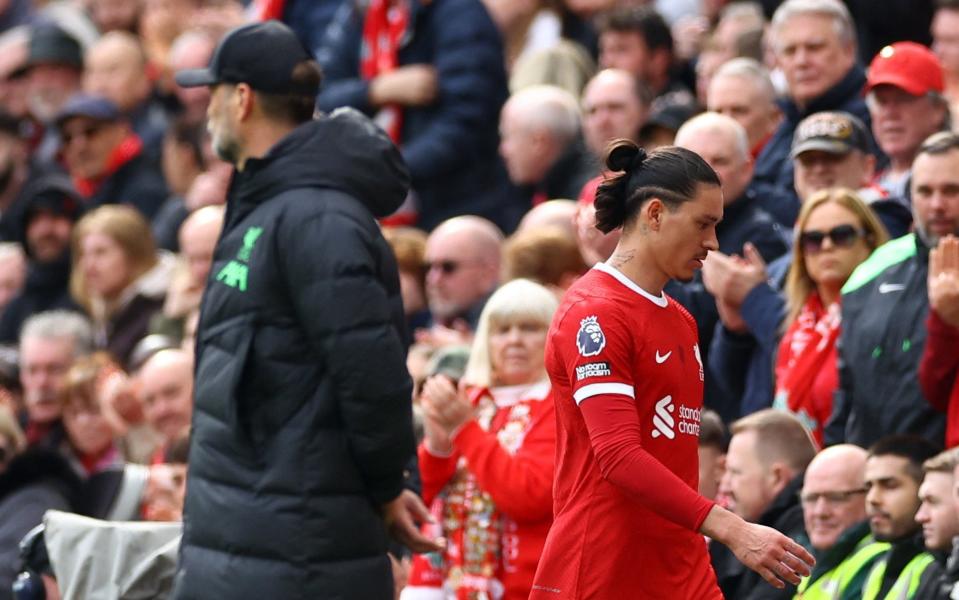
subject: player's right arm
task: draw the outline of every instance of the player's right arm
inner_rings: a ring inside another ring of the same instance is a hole
[[[801,578],[809,575],[815,560],[811,554],[799,544],[775,529],[746,521],[733,513],[716,505],[711,509],[699,530],[703,534],[727,546],[743,564],[760,574],[765,580],[777,589],[783,589],[786,582],[797,586]]]

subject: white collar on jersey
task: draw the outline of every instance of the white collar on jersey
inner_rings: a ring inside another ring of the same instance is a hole
[[[605,272],[613,277],[626,287],[660,307],[665,308],[668,304],[668,300],[664,292],[661,292],[660,296],[656,296],[643,289],[630,279],[618,269],[604,262],[599,262],[592,268]]]

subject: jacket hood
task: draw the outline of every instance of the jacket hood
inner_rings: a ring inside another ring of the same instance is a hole
[[[75,223],[82,215],[84,211],[84,206],[69,177],[61,173],[53,172],[41,176],[28,185],[24,193],[24,202],[21,209],[20,229],[19,234],[26,252],[30,255],[30,250],[27,240],[26,230],[34,213],[44,210],[66,217]]]
[[[406,198],[410,183],[409,173],[399,151],[386,134],[369,119],[354,109],[344,108],[299,126],[279,142],[262,158],[248,160],[243,171],[236,173],[230,191],[238,205],[258,204],[288,190],[302,188],[332,188],[348,194],[363,204],[377,217],[384,217],[394,212]]]

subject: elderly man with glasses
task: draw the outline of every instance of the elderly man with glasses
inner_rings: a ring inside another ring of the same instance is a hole
[[[866,518],[864,475],[867,451],[857,446],[844,444],[827,448],[816,455],[807,468],[802,490],[799,494],[806,530],[818,561],[811,575],[800,583],[797,597],[813,599],[820,598],[860,598],[865,579],[873,565],[889,548],[889,543],[875,541]]]

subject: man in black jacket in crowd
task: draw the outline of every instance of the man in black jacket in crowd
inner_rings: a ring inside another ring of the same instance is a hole
[[[812,439],[798,419],[783,411],[767,408],[735,421],[730,427],[731,437],[726,458],[726,471],[720,483],[719,495],[727,500],[729,509],[747,521],[771,527],[809,548],[810,544],[804,526],[803,513],[798,494],[803,485],[803,473],[816,452]],[[721,589],[725,597],[741,600],[791,600],[796,592],[796,586],[787,584],[784,589],[777,589],[766,583],[760,575],[746,568],[725,545],[712,543],[710,547],[711,560]]]
[[[28,259],[28,270],[24,288],[11,301],[0,315],[0,343],[17,343],[23,323],[34,314],[55,309],[80,310],[69,294],[69,280],[71,268],[70,251],[70,240],[73,227],[83,212],[80,199],[66,175],[52,173],[38,178],[25,194],[20,236]]]
[[[210,86],[209,127],[215,152],[237,167],[229,190],[225,225],[215,252],[197,331],[195,404],[176,598],[331,598],[373,600],[394,597],[386,532],[420,552],[440,548],[420,535],[413,518],[428,518],[422,502],[404,487],[404,469],[414,450],[411,408],[411,381],[405,367],[404,324],[396,263],[374,219],[392,213],[406,197],[410,177],[397,149],[371,121],[349,109],[311,120],[320,80],[319,68],[288,26],[270,21],[236,28],[221,41],[208,68],[177,73],[179,86]]]

